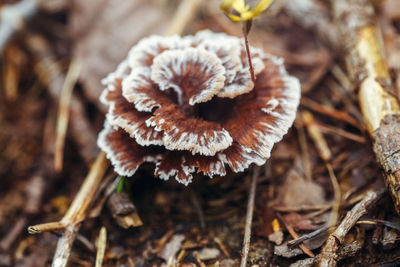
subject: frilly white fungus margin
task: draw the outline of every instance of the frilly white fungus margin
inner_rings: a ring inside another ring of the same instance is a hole
[[[195,133],[185,132],[179,135],[178,134],[181,130],[177,124],[173,129],[165,130],[164,129],[163,144],[167,149],[172,150],[183,150],[190,151],[193,155],[197,154],[209,156],[213,156],[219,151],[221,151],[227,148],[231,145],[233,140],[228,131],[225,130],[225,129],[214,131],[211,136],[206,136],[207,133],[203,133],[199,134]],[[162,131],[162,127],[165,122],[165,119],[158,119],[154,116],[145,121],[148,127],[153,127],[157,131]]]
[[[164,91],[170,88],[174,89],[178,96],[178,102],[182,104],[182,99],[183,89],[179,83],[183,83],[184,85],[195,89],[196,93],[189,98],[189,104],[194,105],[198,103],[209,101],[213,96],[219,92],[224,85],[225,79],[225,69],[222,64],[220,59],[212,53],[203,49],[188,48],[179,51],[175,50],[167,51],[154,58],[153,64],[151,67],[151,79],[159,85],[160,90]],[[190,81],[190,84],[185,84],[185,79]]]
[[[139,164],[133,169],[127,169],[124,161],[120,159],[121,153],[116,153],[111,147],[109,142],[107,142],[107,135],[113,131],[114,131],[113,127],[106,121],[105,121],[103,130],[99,134],[97,144],[106,154],[106,156],[111,162],[114,167],[115,172],[122,176],[132,176],[136,171],[141,164]],[[147,156],[143,158],[143,162],[157,162],[161,159],[161,155],[157,155],[155,156]]]

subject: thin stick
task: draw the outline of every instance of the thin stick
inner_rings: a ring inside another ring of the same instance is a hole
[[[331,181],[334,191],[334,202],[332,208],[331,214],[329,219],[328,226],[332,226],[336,225],[338,220],[341,201],[341,194],[340,187],[332,166],[330,163],[326,163],[326,166],[328,170]]]
[[[182,33],[189,22],[193,20],[197,13],[197,11],[201,5],[202,1],[200,0],[183,0],[180,4],[176,13],[175,13],[173,18],[168,28],[165,33],[165,35],[182,34]]]
[[[255,82],[255,78],[254,71],[252,63],[250,51],[248,41],[248,24],[246,24],[250,22],[243,22],[243,26],[242,29],[244,37],[245,42],[245,46],[248,60],[249,68],[250,68],[251,78],[253,82]]]
[[[344,241],[345,237],[352,227],[356,224],[360,217],[366,214],[369,208],[375,204],[378,201],[385,191],[385,189],[381,189],[377,191],[368,191],[363,200],[353,207],[351,211],[348,212],[343,220],[337,228],[329,237],[326,243],[321,252],[320,257],[318,262],[318,266],[323,267],[327,266],[332,267],[337,266],[337,257],[338,259],[337,251],[341,243]]]
[[[64,216],[61,221],[67,224],[73,222],[73,223],[80,222],[84,217],[87,209],[92,200],[92,199],[101,183],[103,177],[110,163],[106,158],[105,152],[101,152],[94,163],[90,170],[90,171],[80,189],[70,207]]]
[[[315,237],[324,232],[326,232],[331,228],[326,225],[310,233],[306,234],[302,236],[292,240],[288,242],[288,246],[294,246],[299,245],[299,244],[304,242],[305,241]]]
[[[105,158],[105,153],[101,152],[91,168],[75,198],[70,207],[62,219],[58,222],[54,222],[36,225],[28,227],[28,232],[32,234],[39,233],[43,231],[48,231],[61,229],[75,224],[81,222],[84,218],[87,210],[94,196],[109,165],[109,161]]]
[[[38,77],[39,81],[46,85],[46,87],[50,96],[54,102],[58,102],[61,96],[61,89],[65,80],[65,77],[63,73],[63,68],[56,58],[49,43],[43,37],[36,35],[27,35],[25,40],[28,47],[37,60],[34,69]],[[73,140],[78,146],[78,152],[88,165],[95,159],[98,153],[98,148],[96,144],[97,133],[94,131],[92,126],[85,113],[85,107],[83,102],[77,95],[73,94],[71,98],[70,107],[70,117],[69,132]]]
[[[63,166],[63,153],[68,124],[69,119],[69,115],[70,103],[73,89],[79,77],[81,66],[80,62],[76,59],[73,59],[71,63],[64,82],[61,93],[58,112],[58,116],[56,130],[56,138],[54,150],[54,167],[56,171],[61,171]]]
[[[57,247],[54,256],[52,264],[52,267],[63,267],[67,265],[68,259],[70,255],[73,243],[76,235],[79,228],[80,227],[76,225],[72,225],[68,227],[67,227],[64,233],[59,239],[57,243]]]
[[[314,253],[303,243],[301,241],[298,245],[303,252],[312,258],[316,257],[315,256]],[[295,232],[294,228],[290,225],[286,225],[286,227],[289,233],[294,239],[298,239],[299,237],[299,235]]]
[[[254,171],[253,172],[251,184],[249,192],[249,197],[247,207],[245,230],[243,242],[242,257],[240,266],[242,267],[246,267],[249,249],[250,245],[251,232],[252,218],[253,220],[254,205],[256,189],[257,181],[259,175],[259,171],[260,171],[259,167],[255,167]]]
[[[103,225],[102,227],[99,234],[98,239],[96,243],[97,251],[96,256],[95,267],[100,267],[102,266],[106,248],[107,236],[107,232],[105,227]]]

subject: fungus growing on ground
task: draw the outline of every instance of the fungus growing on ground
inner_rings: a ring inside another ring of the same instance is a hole
[[[196,35],[183,37],[175,36],[166,37],[152,36],[142,40],[132,48],[127,58],[103,82],[107,86],[101,97],[101,101],[108,106],[105,125],[98,138],[98,145],[105,152],[119,175],[131,176],[143,162],[155,162],[155,176],[166,180],[173,176],[178,181],[186,185],[190,183],[194,172],[199,172],[207,176],[226,175],[228,166],[234,172],[242,172],[252,164],[263,165],[269,157],[274,143],[280,141],[294,121],[300,95],[300,85],[297,79],[287,74],[283,65],[283,60],[270,55],[257,48],[250,47],[256,81],[252,81],[246,56],[246,52],[241,39],[221,33],[215,33],[208,31],[200,31]]]

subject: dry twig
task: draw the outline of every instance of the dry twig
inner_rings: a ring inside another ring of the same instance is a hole
[[[59,102],[61,95],[61,91],[65,78],[62,68],[59,62],[57,62],[55,55],[53,55],[50,45],[45,39],[39,36],[31,36],[33,35],[27,37],[27,44],[38,61],[34,69],[38,76],[40,81],[47,85],[48,93],[54,102]],[[87,164],[89,164],[95,159],[98,152],[98,149],[95,141],[97,136],[85,114],[84,104],[77,96],[72,95],[70,106],[70,122],[69,126],[70,133],[74,141],[79,147],[78,151]]]
[[[192,21],[196,15],[197,11],[200,6],[202,2],[201,0],[183,0],[180,4],[166,32],[165,31],[165,35],[182,34],[185,28],[188,24],[188,22]]]
[[[96,244],[97,251],[96,256],[95,267],[101,267],[103,262],[104,257],[106,248],[107,236],[107,232],[105,227],[103,226],[102,225]]]
[[[249,192],[249,197],[247,205],[246,221],[245,226],[245,232],[243,242],[242,255],[240,267],[246,267],[248,255],[250,244],[251,232],[251,228],[253,216],[254,206],[255,197],[257,181],[259,175],[260,169],[259,167],[255,167],[253,171],[252,179]]]
[[[59,104],[57,124],[56,136],[54,156],[54,169],[61,172],[63,164],[63,153],[68,124],[69,118],[69,110],[72,93],[74,86],[78,79],[80,70],[80,63],[75,58],[71,63],[64,82],[61,93]]]
[[[400,214],[400,107],[393,88],[387,65],[384,58],[380,29],[376,23],[374,9],[370,2],[366,0],[332,0],[333,12],[341,32],[347,50],[346,59],[347,67],[354,84],[359,84],[359,92],[358,96],[362,113],[369,133],[374,141],[374,150],[378,163],[384,168],[386,183],[394,201],[396,211]]]
[[[333,233],[329,237],[324,247],[321,252],[318,263],[319,267],[328,267],[336,266],[338,257],[337,252],[338,248],[344,241],[345,237],[352,227],[356,224],[360,217],[366,214],[368,210],[372,206],[378,201],[385,191],[384,189],[381,189],[377,191],[368,191],[365,196],[363,200],[353,207],[351,211],[348,212],[343,220]]]
[[[90,170],[77,195],[63,218],[58,222],[52,222],[28,227],[28,232],[32,234],[39,233],[45,231],[49,231],[61,229],[65,229],[64,233],[59,240],[57,246],[55,255],[53,259],[53,266],[66,266],[72,248],[72,244],[74,240],[81,223],[84,219],[87,211],[98,188],[109,165],[109,163],[105,156],[105,153],[100,153]]]

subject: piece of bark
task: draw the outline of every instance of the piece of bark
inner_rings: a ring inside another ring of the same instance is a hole
[[[380,125],[381,126],[372,133],[375,139],[374,146],[374,152],[376,153],[377,159],[380,164],[386,173],[386,181],[387,185],[390,190],[395,201],[395,206],[398,213],[400,208],[400,114],[392,114],[384,117]]]
[[[107,205],[111,212],[113,217],[120,226],[127,229],[131,227],[137,227],[143,224],[137,212],[136,208],[132,202],[131,202],[127,193],[123,192],[119,193],[115,192],[110,195],[107,201]]]
[[[374,151],[378,162],[382,167],[385,173],[385,178],[387,186],[391,193],[397,213],[400,213],[400,129],[400,108],[396,93],[392,84],[387,65],[384,58],[382,40],[380,30],[376,22],[374,9],[370,2],[366,0],[332,0],[333,11],[336,20],[341,32],[346,51],[345,57],[348,71],[354,83],[358,85],[359,89],[358,95],[361,109],[368,131],[374,142]]]

